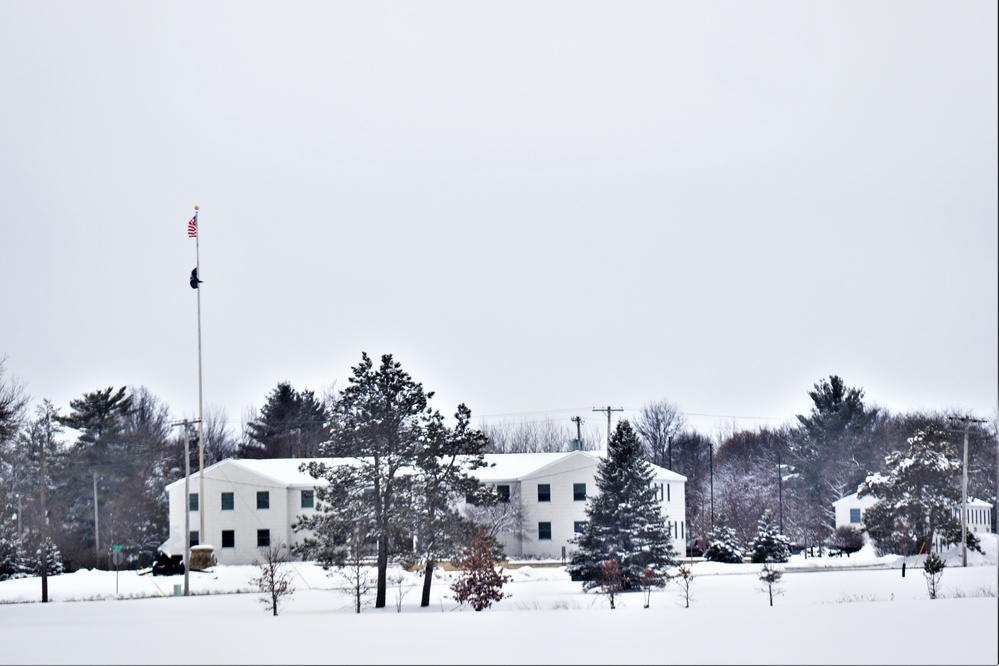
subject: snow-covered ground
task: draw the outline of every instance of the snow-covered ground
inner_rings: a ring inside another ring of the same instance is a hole
[[[264,607],[249,581],[258,571],[252,566],[217,567],[210,573],[190,573],[191,597],[174,596],[174,586],[183,584],[183,576],[163,577],[89,570],[49,578],[50,604],[40,604],[40,581],[36,578],[0,582],[0,663],[130,663],[379,663],[383,664],[516,663],[914,664],[996,664],[999,660],[999,573],[995,535],[983,539],[986,555],[969,552],[968,567],[962,567],[959,548],[947,553],[940,598],[929,600],[924,575],[915,557],[909,557],[904,578],[901,557],[877,558],[869,548],[848,558],[795,558],[781,567],[785,572],[772,608],[757,576],[761,566],[694,562],[690,609],[676,583],[653,593],[648,610],[640,593],[620,595],[614,611],[600,594],[582,592],[561,567],[526,566],[506,571],[514,578],[505,588],[511,597],[480,613],[456,606],[447,587],[456,574],[438,571],[431,607],[419,609],[421,575],[407,573],[403,585],[390,587],[388,608],[355,614],[339,582],[311,562],[294,564],[296,591],[274,618]],[[397,593],[408,588],[398,612]]]

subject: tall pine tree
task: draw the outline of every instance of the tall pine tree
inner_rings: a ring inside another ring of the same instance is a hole
[[[591,589],[601,584],[602,564],[615,558],[631,586],[638,587],[644,570],[650,568],[660,572],[677,564],[677,558],[664,515],[652,484],[655,472],[644,457],[641,445],[629,422],[623,419],[618,424],[608,446],[608,454],[598,465],[596,477],[597,494],[590,498],[586,507],[587,523],[576,541],[578,547],[568,568],[574,580],[582,580],[584,589]]]

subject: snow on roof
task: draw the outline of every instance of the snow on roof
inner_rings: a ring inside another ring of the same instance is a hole
[[[520,479],[572,456],[584,456],[587,462],[600,460],[603,456],[600,452],[575,451],[573,452],[488,454],[484,456],[487,467],[474,470],[473,474],[483,482],[491,482]],[[300,471],[300,466],[312,462],[320,462],[330,466],[341,464],[357,465],[360,461],[355,458],[277,458],[273,459],[226,459],[205,469],[206,477],[215,476],[214,472],[223,472],[222,467],[228,465],[237,465],[282,485],[293,486],[316,486],[318,481],[307,472]],[[686,477],[656,465],[652,465],[656,479],[675,482],[686,481]],[[167,489],[183,482],[182,478],[168,485]],[[198,479],[198,471],[191,474],[192,481]]]
[[[472,473],[483,482],[491,482],[520,479],[537,472],[549,466],[573,456],[584,456],[588,462],[598,462],[604,458],[601,452],[585,451],[563,452],[486,454],[484,458],[488,466],[476,470]],[[656,479],[676,482],[686,481],[686,477],[656,465],[652,465]]]

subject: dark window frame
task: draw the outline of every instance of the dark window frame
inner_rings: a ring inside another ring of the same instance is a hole
[[[548,540],[552,540],[552,523],[547,521],[542,521],[538,523],[538,541]]]
[[[221,548],[235,548],[235,543],[234,530],[222,530],[221,535]]]
[[[259,510],[265,510],[270,509],[270,502],[269,491],[257,491],[256,496],[256,508]]]
[[[234,510],[234,492],[221,492],[221,511],[230,511]]]
[[[586,483],[573,483],[573,501],[586,501],[587,497],[586,492]]]
[[[551,484],[540,484],[539,482],[537,489],[538,502],[551,502]]]

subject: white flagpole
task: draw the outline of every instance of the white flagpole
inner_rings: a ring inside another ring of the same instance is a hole
[[[199,440],[199,543],[206,543],[204,515],[206,503],[204,492],[204,443],[203,420],[202,344],[201,339],[201,313],[200,300],[201,289],[198,283],[197,294],[197,305],[198,311],[197,315],[198,335],[198,379],[199,409],[198,416]],[[200,229],[197,229],[196,240],[196,274],[200,283]],[[196,227],[199,206],[195,205],[195,215]]]

